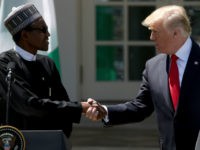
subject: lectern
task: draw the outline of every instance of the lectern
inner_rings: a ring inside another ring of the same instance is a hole
[[[195,150],[200,150],[200,132],[199,132],[196,144]]]
[[[25,140],[25,144],[26,150],[71,150],[71,145],[70,143],[64,134],[63,131],[59,130],[22,130],[21,132],[23,133]]]

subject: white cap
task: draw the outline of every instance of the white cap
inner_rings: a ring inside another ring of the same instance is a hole
[[[42,17],[41,15],[34,5],[29,3],[29,4],[22,5],[17,7],[13,7],[12,10],[5,19],[4,22],[5,25],[9,32],[13,35],[14,35],[21,30],[39,18]]]

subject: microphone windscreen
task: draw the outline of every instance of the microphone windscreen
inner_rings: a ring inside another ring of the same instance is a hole
[[[7,70],[11,70],[15,69],[16,64],[14,63],[16,62],[9,62],[7,66]]]

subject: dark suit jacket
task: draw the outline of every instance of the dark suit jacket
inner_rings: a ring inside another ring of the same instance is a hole
[[[143,77],[142,82],[140,89],[136,98],[126,103],[116,105],[108,106],[109,118],[109,125],[121,124],[141,121],[152,114],[155,109],[157,119],[160,136],[160,146],[161,150],[194,150],[199,129],[200,125],[200,47],[192,40],[192,47],[185,70],[182,81],[178,107],[175,112],[172,105],[171,97],[169,91],[168,80],[169,60],[169,56],[165,54],[159,54],[153,58],[147,61],[145,69],[143,73]]]

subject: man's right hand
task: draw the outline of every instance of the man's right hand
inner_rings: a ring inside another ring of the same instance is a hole
[[[103,119],[107,114],[107,112],[103,106],[99,103],[93,99],[91,98],[90,98],[86,101],[91,105],[86,112],[85,116],[90,119],[94,121],[97,121]]]

